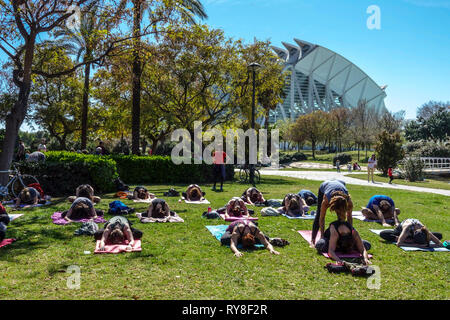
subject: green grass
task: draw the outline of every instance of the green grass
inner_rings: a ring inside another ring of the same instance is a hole
[[[295,230],[311,229],[312,221],[294,221],[281,217],[261,217],[259,224],[262,230],[272,237],[276,236],[288,239],[291,245],[279,249],[280,256],[271,255],[265,250],[246,252],[242,258],[235,258],[229,248],[223,246],[206,230],[205,225],[224,224],[219,220],[207,220],[200,217],[209,205],[189,205],[178,203],[177,198],[166,198],[171,206],[186,222],[179,224],[140,224],[134,216],[130,218],[136,228],[143,230],[142,252],[113,255],[84,255],[85,249],[93,252],[95,243],[91,237],[72,235],[79,225],[58,226],[51,223],[50,215],[55,211],[68,208],[70,204],[62,200],[49,207],[26,211],[25,215],[11,223],[6,236],[18,239],[14,244],[0,249],[0,265],[2,269],[0,284],[3,299],[390,299],[450,299],[450,294],[448,278],[450,274],[449,255],[444,253],[405,252],[393,245],[387,244],[368,229],[382,226],[357,220],[353,223],[363,238],[372,242],[373,263],[381,268],[381,290],[368,290],[365,278],[355,278],[348,274],[330,274],[324,268],[325,264],[331,261],[313,251]],[[365,205],[372,194],[381,192],[392,197],[402,210],[401,218],[413,217],[422,220],[431,230],[442,232],[445,240],[450,238],[450,221],[448,197],[389,189],[383,190],[350,185],[349,189],[356,207]],[[263,183],[258,186],[264,193],[266,198],[279,198],[289,192],[296,192],[304,188],[316,191],[320,182],[285,178],[263,177]],[[214,209],[221,206],[232,196],[240,195],[246,186],[237,183],[224,185],[225,193],[212,192],[209,185],[203,186]],[[71,290],[65,286],[69,275],[65,271],[69,265],[81,266],[81,289]],[[161,196],[170,186],[149,186],[149,190]],[[111,194],[106,194],[98,206],[104,210],[113,199]],[[136,207],[137,211],[143,211],[147,205],[125,201],[128,205]],[[333,220],[333,214],[327,214],[327,224]],[[176,186],[179,191],[183,190],[186,186]]]
[[[393,184],[412,186],[419,187],[431,188],[440,189],[450,190],[450,181],[448,177],[430,176],[430,178],[426,177],[424,181],[420,181],[412,182],[402,179],[394,179]],[[390,178],[385,177],[380,174],[374,174],[374,182],[379,182],[388,183]],[[367,174],[363,175],[361,174],[348,174],[346,176],[363,180],[367,180]]]

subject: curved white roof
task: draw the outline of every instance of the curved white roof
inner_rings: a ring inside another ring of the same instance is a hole
[[[326,110],[342,106],[350,108],[356,107],[361,100],[365,100],[370,107],[380,111],[385,109],[384,101],[386,94],[384,90],[386,86],[381,87],[358,67],[342,56],[324,47],[294,38],[296,45],[282,42],[285,48],[271,47],[285,63],[287,68],[292,70],[292,76],[285,90],[287,94],[282,112],[285,113],[288,105],[291,118],[303,113],[310,112],[315,109],[321,109]]]

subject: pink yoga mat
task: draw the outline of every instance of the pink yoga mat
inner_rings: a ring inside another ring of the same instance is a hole
[[[355,252],[348,253],[344,253],[336,252],[336,255],[340,258],[356,258],[361,257],[361,254],[357,251],[353,251]],[[301,230],[297,232],[310,244],[311,244],[312,231],[310,230]],[[322,253],[322,255],[328,258],[330,258],[328,254],[326,253]],[[371,256],[373,255],[369,254],[369,258],[373,257]],[[316,241],[319,240],[317,236],[316,237]]]
[[[63,212],[55,212],[51,217],[53,221],[54,224],[61,225],[65,225],[71,223],[61,217],[62,213]],[[98,217],[93,221],[96,223],[104,223],[107,221],[102,217]],[[80,219],[82,220],[77,220],[74,222],[79,222],[81,223],[90,221],[90,219]]]
[[[16,241],[16,239],[4,239],[0,244],[0,248],[8,245]]]
[[[100,251],[99,248],[101,240],[97,240],[96,244],[96,248],[94,252],[95,253],[110,253],[115,254],[124,252],[128,252],[125,250],[127,245],[126,244],[122,245],[105,245],[105,251]],[[138,252],[142,251],[141,244],[141,240],[137,239],[135,241],[131,252]]]
[[[257,221],[258,219],[258,217],[250,217],[246,218],[240,217],[233,217],[225,218],[225,216],[226,215],[222,214],[219,216],[224,220],[229,222],[233,222],[239,220],[244,220]]]

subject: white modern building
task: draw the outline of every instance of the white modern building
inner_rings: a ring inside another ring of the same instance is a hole
[[[352,108],[357,106],[359,101],[365,100],[370,107],[378,111],[385,110],[384,100],[386,96],[385,90],[386,86],[381,87],[358,67],[342,56],[324,47],[294,38],[296,45],[282,42],[285,49],[273,46],[272,48],[285,63],[285,70],[291,70],[292,72],[287,82],[284,90],[285,96],[284,102],[271,112],[268,122],[273,123],[281,119],[285,120],[290,119],[294,120],[300,115],[309,113],[315,110],[322,110],[326,111],[340,107]]]

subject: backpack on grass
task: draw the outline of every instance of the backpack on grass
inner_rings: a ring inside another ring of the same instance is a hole
[[[127,206],[121,201],[116,200],[116,201],[111,202],[109,205],[109,209],[108,213],[112,215],[126,215],[134,212],[136,210],[133,208],[131,208]]]

